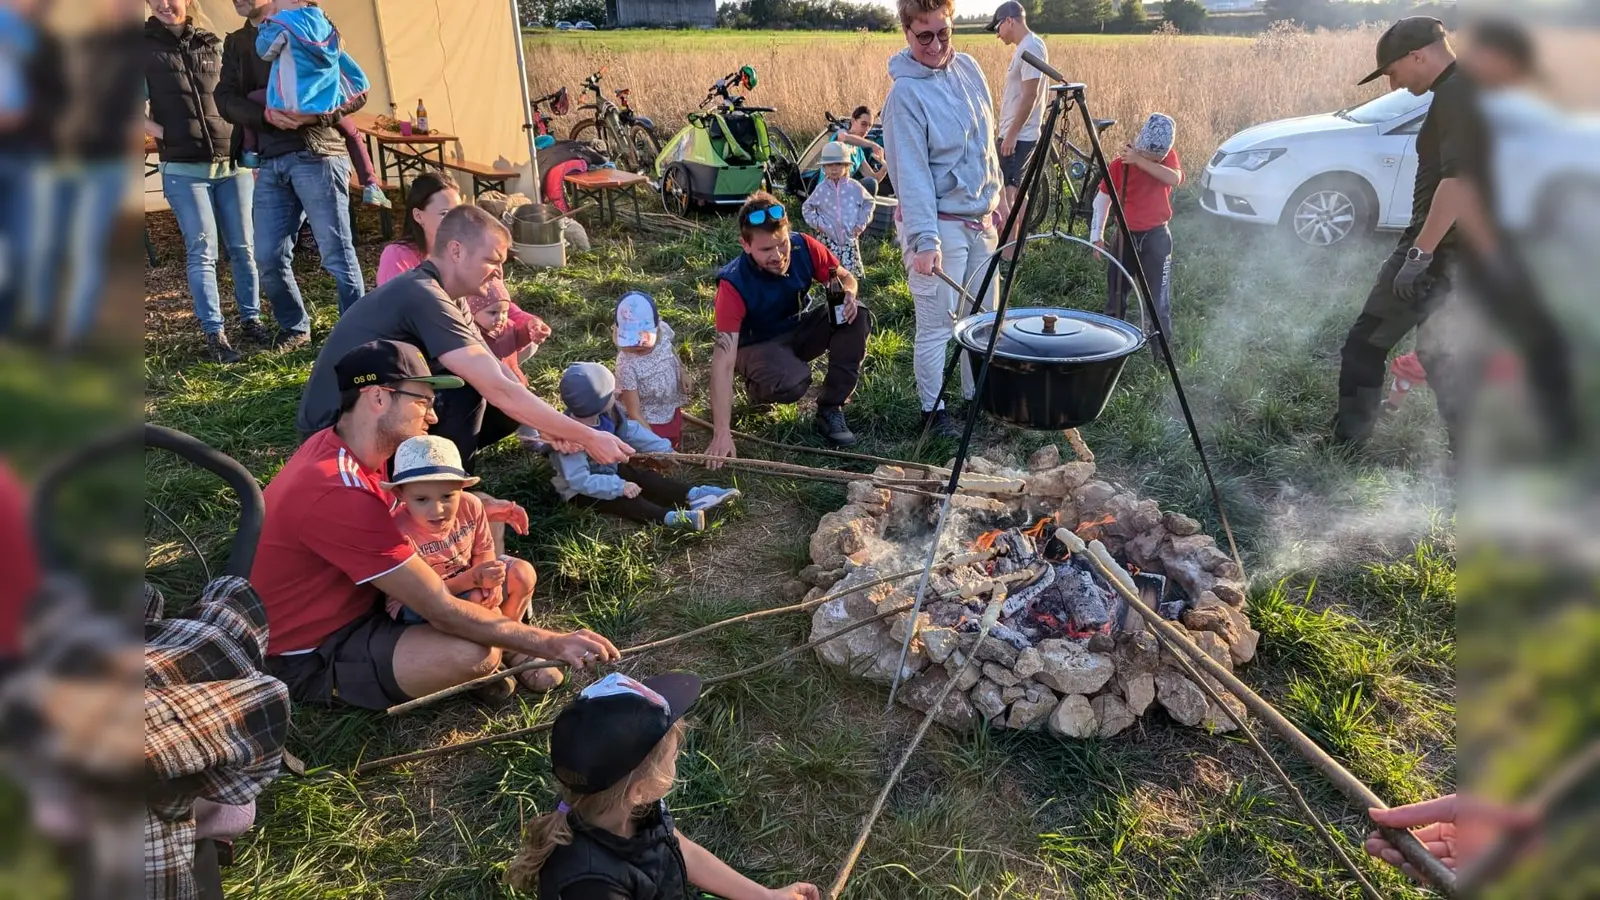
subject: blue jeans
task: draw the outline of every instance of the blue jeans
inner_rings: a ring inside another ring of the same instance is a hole
[[[19,312],[20,298],[24,295],[29,261],[32,255],[34,179],[43,162],[28,156],[0,156],[0,336],[11,336]]]
[[[35,184],[35,250],[23,312],[23,328],[49,328],[60,342],[74,343],[88,333],[100,305],[106,282],[112,230],[120,215],[133,168],[124,160],[90,162],[45,170]]]
[[[355,251],[349,213],[349,190],[350,160],[345,156],[325,157],[304,150],[262,160],[255,186],[254,216],[256,261],[262,287],[279,328],[284,332],[309,333],[311,323],[292,270],[294,242],[303,217],[309,220],[325,270],[333,277],[338,291],[341,314],[364,294],[365,288]]]
[[[242,169],[234,176],[210,179],[167,173],[162,176],[163,192],[176,217],[185,239],[187,276],[196,318],[206,334],[222,332],[224,325],[217,275],[219,236],[226,244],[234,281],[234,294],[241,320],[259,320],[258,280],[252,241],[252,198],[254,191],[254,174]]]

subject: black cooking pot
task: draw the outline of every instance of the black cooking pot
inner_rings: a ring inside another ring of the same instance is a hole
[[[980,400],[983,409],[1000,419],[1025,428],[1056,430],[1079,427],[1093,422],[1104,409],[1129,357],[1147,344],[1141,330],[1118,319],[1078,310],[1055,308],[1008,309],[996,344],[995,353]],[[995,324],[995,313],[988,312],[964,318],[955,328],[955,339],[978,360],[986,353]]]

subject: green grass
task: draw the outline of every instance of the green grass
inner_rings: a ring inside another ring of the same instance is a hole
[[[677,50],[708,49],[749,50],[753,45],[763,47],[802,45],[820,41],[882,44],[886,48],[902,46],[905,39],[899,30],[862,34],[852,31],[767,31],[723,29],[691,30],[628,29],[588,32],[551,30],[524,28],[524,42],[530,50],[546,46],[574,47],[581,50],[626,50],[655,48],[666,40]],[[1147,35],[1087,34],[1052,34],[1047,36],[1052,45],[1132,43],[1149,39]],[[957,27],[957,39],[973,42],[995,40],[994,36],[978,28]],[[1238,41],[1251,39],[1227,36],[1201,35],[1185,38],[1191,40],[1216,41]]]
[[[1384,249],[1378,241],[1319,256],[1289,249],[1268,236],[1217,229],[1186,203],[1177,222],[1176,323],[1182,372],[1254,582],[1251,603],[1262,651],[1242,676],[1393,803],[1447,790],[1454,780],[1454,543],[1443,494],[1428,475],[1441,451],[1429,402],[1419,398],[1381,429],[1371,459],[1353,460],[1318,443],[1331,412],[1337,347]],[[896,788],[847,895],[852,898],[1358,897],[1357,890],[1242,741],[1175,727],[1155,713],[1115,740],[1065,743],[1040,734],[932,732]],[[918,718],[903,710],[883,719],[884,693],[802,657],[711,692],[697,711],[673,803],[684,830],[760,881],[829,881]],[[554,804],[543,740],[535,736],[351,780],[281,780],[270,788],[228,880],[234,898],[508,897],[499,880],[522,818]],[[542,465],[507,447],[494,449],[480,469],[490,489],[529,507],[534,529],[510,547],[540,567],[539,615],[546,622],[599,628],[623,646],[779,603],[783,585],[806,561],[806,538],[820,514],[844,502],[839,488],[736,476],[747,497],[739,513],[708,534],[684,537],[630,529],[557,503]],[[694,359],[709,358],[711,271],[737,244],[725,222],[673,240],[608,233],[564,270],[511,276],[517,298],[555,326],[555,338],[528,365],[535,388],[549,396],[560,368],[573,359],[609,359],[607,325],[614,300],[628,287],[651,291]],[[224,368],[202,361],[181,286],[182,273],[171,263],[154,275],[145,361],[148,419],[193,432],[268,479],[295,445],[291,415],[315,348]],[[1083,431],[1105,474],[1221,531],[1166,379],[1143,354],[1131,362],[1106,416]],[[513,729],[550,717],[555,702],[524,699],[507,711],[449,703],[395,721],[364,713],[297,709],[289,747],[311,765],[344,772],[361,760]],[[893,248],[868,249],[867,298],[880,322],[852,413],[866,452],[904,458],[918,451],[910,369],[912,310]],[[219,484],[152,453],[144,470],[148,497],[180,521],[216,565],[223,558],[236,505]],[[685,665],[708,676],[752,665],[804,640],[809,622],[797,616],[740,625],[679,647],[640,669]],[[1050,246],[1024,264],[1016,300],[1097,304],[1099,271],[1064,246]],[[200,568],[171,527],[147,514],[147,570],[173,603],[198,591]],[[1267,742],[1355,856],[1364,818],[1280,742]],[[739,416],[737,427],[785,442],[812,442],[804,414],[791,409]],[[1051,437],[985,422],[978,451],[1019,460]],[[320,271],[300,270],[320,335],[334,322],[332,286]],[[1421,896],[1392,873],[1362,862],[1389,896]],[[920,455],[942,463],[954,442],[934,441]],[[362,254],[369,267],[377,249],[365,221]]]

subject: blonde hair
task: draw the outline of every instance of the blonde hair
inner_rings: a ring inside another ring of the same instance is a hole
[[[904,29],[910,29],[914,20],[920,16],[929,13],[942,13],[954,18],[955,12],[955,0],[898,0],[898,15]]]
[[[591,823],[620,808],[632,806],[635,816],[669,793],[676,781],[676,759],[686,725],[680,719],[640,765],[628,776],[609,788],[593,794],[579,794],[563,786],[559,793],[572,812]],[[509,863],[505,878],[508,885],[527,893],[537,893],[539,876],[544,864],[558,847],[570,845],[573,835],[567,812],[557,810],[543,815],[527,823],[523,830],[522,845],[518,853]]]

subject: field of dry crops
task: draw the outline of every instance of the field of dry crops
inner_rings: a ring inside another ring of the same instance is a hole
[[[1179,153],[1196,164],[1209,156],[1220,142],[1246,126],[1277,118],[1330,111],[1376,96],[1383,88],[1353,86],[1370,69],[1376,30],[1313,34],[1278,32],[1251,39],[1158,35],[1146,37],[1050,36],[1045,39],[1053,64],[1067,76],[1086,83],[1092,113],[1131,124],[1153,111],[1167,112],[1179,122]],[[715,79],[745,64],[754,65],[760,78],[752,101],[779,109],[775,120],[800,143],[822,129],[824,109],[843,116],[860,103],[878,107],[890,86],[885,61],[904,44],[899,35],[818,34],[807,39],[752,33],[738,44],[677,31],[576,38],[565,34],[529,37],[530,86],[538,96],[564,84],[574,91],[585,75],[605,65],[607,89],[631,87],[634,107],[653,118],[664,135],[675,132]],[[995,91],[1000,88],[1011,51],[992,36],[957,35],[957,49],[977,57]],[[1128,136],[1120,127],[1112,140]]]

